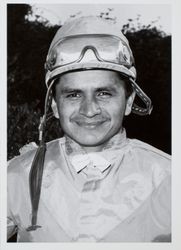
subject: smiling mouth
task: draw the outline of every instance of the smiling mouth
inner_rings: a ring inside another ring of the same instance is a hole
[[[76,124],[78,124],[78,126],[87,128],[88,129],[93,129],[97,128],[97,127],[102,125],[102,124],[107,122],[107,120],[102,121],[90,122],[79,121],[76,121]]]

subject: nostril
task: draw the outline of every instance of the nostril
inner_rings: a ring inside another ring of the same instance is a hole
[[[99,105],[93,101],[89,102],[91,101],[82,103],[82,105],[80,107],[80,114],[84,115],[88,117],[92,117],[101,113],[101,109]]]

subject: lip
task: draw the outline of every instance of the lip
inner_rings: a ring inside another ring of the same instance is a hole
[[[96,128],[104,123],[108,122],[106,121],[108,120],[105,120],[101,121],[90,122],[80,121],[76,121],[76,124],[81,127],[84,127],[88,129],[92,129]]]

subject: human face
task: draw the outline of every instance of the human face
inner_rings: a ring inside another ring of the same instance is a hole
[[[129,113],[128,108],[131,105],[126,97],[125,88],[125,83],[116,72],[105,70],[88,70],[86,71],[79,71],[67,73],[61,76],[56,85],[55,89],[56,97],[56,101],[58,109],[61,127],[66,135],[82,146],[89,148],[99,149],[111,138],[121,130],[124,115]]]

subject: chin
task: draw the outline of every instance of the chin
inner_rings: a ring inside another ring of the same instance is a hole
[[[104,137],[102,138],[96,138],[92,136],[88,135],[89,136],[85,136],[80,138],[71,138],[74,140],[79,144],[82,146],[87,147],[95,147],[100,146],[105,143],[106,139]]]

